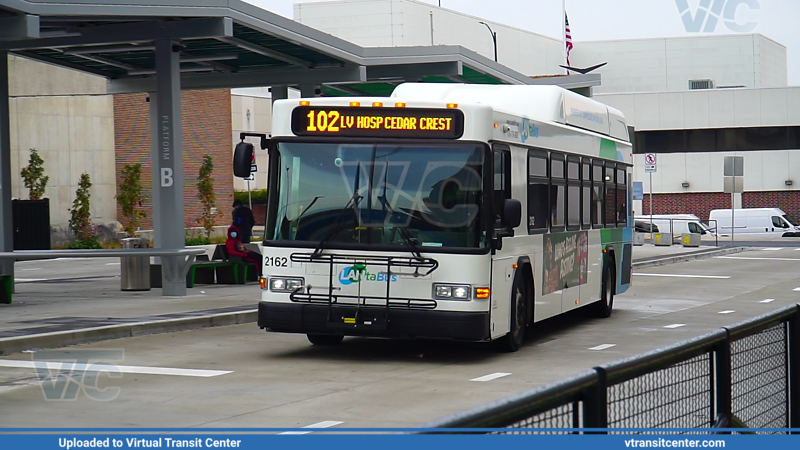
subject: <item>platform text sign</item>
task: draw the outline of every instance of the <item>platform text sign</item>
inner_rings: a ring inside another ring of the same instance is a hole
[[[643,200],[644,198],[643,186],[643,182],[634,181],[633,184],[633,200]]]

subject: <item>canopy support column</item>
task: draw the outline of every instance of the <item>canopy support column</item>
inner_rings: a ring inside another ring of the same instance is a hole
[[[12,217],[11,164],[10,131],[9,85],[8,70],[8,53],[3,51],[0,55],[0,252],[13,252],[13,224]],[[14,261],[0,259],[0,274],[11,286],[13,291],[14,275]],[[0,289],[5,289],[5,283],[0,278]]]
[[[155,99],[151,99],[151,129],[154,133],[153,141],[156,145],[152,148],[153,182],[153,201],[155,244],[157,248],[176,249],[185,248],[184,199],[181,100],[180,69],[180,50],[176,43],[168,39],[156,40],[156,68],[157,88]],[[162,296],[185,296],[187,292],[185,277],[181,270],[182,257],[174,256],[163,256],[161,260],[162,264]]]

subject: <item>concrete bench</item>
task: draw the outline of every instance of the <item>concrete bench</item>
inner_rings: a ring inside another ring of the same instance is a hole
[[[206,249],[198,248],[166,249],[157,248],[138,248],[134,249],[107,249],[85,250],[28,250],[8,252],[0,252],[0,260],[12,260],[16,261],[64,258],[141,257],[161,257],[167,259],[176,258],[176,269],[167,281],[171,283],[179,283],[180,278],[185,278],[197,256],[205,253]],[[0,285],[3,289],[0,293],[0,303],[12,303],[14,280],[10,274],[0,275]],[[173,294],[164,291],[165,296]]]

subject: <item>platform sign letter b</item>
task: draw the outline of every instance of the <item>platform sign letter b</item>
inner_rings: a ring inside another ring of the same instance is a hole
[[[173,170],[170,168],[161,168],[161,187],[171,187],[173,184]]]

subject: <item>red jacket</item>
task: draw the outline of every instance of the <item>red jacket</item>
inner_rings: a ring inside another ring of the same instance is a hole
[[[225,247],[228,255],[242,256],[243,257],[247,256],[247,251],[242,251],[239,249],[242,245],[241,241],[239,238],[239,233],[237,228],[233,226],[228,228],[227,235],[228,237],[225,243]],[[232,237],[232,233],[237,233],[236,237]]]

